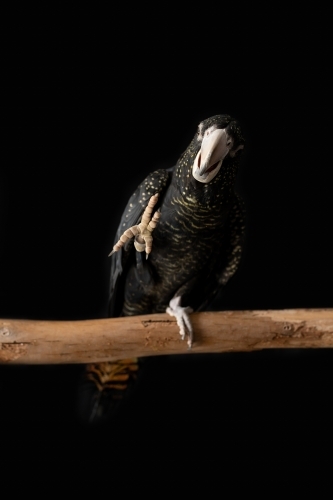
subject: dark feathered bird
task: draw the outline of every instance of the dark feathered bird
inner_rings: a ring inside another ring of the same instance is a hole
[[[159,195],[154,210],[160,210],[160,216],[152,233],[152,249],[148,259],[134,248],[133,239],[129,239],[121,248],[115,246],[111,265],[110,316],[147,314],[167,311],[172,298],[180,297],[171,304],[171,310],[189,307],[195,310],[203,309],[217,292],[235,272],[239,263],[242,247],[241,242],[244,229],[243,207],[239,197],[235,194],[234,187],[241,152],[244,146],[244,140],[238,123],[228,115],[217,115],[201,122],[194,138],[173,169],[167,170],[157,170],[149,175],[139,186],[127,204],[116,235],[116,243],[125,231],[139,223],[146,205],[154,193]],[[186,312],[179,310],[179,316],[186,316]],[[135,237],[140,240],[140,233]]]
[[[195,340],[187,313],[204,309],[235,272],[241,257],[244,228],[244,212],[242,202],[234,190],[239,161],[244,145],[244,139],[238,122],[228,115],[216,115],[201,122],[193,139],[174,168],[155,170],[140,184],[129,200],[118,227],[111,259],[110,301],[109,316],[132,315],[167,312],[176,316],[183,338],[187,333],[189,347]],[[144,220],[141,219],[149,202],[149,207]]]

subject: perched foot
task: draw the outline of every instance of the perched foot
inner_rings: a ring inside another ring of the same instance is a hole
[[[193,343],[193,328],[189,316],[189,314],[193,312],[193,309],[190,307],[180,307],[181,300],[181,296],[177,296],[172,299],[169,304],[169,307],[167,307],[166,312],[170,315],[175,317],[180,330],[180,334],[183,341],[187,333],[188,337],[188,341],[187,342],[190,349]]]
[[[114,246],[112,252],[108,255],[111,256],[115,252],[121,249],[126,242],[133,237],[135,237],[134,246],[138,252],[146,251],[146,258],[147,258],[152,249],[152,240],[153,242],[152,232],[156,226],[161,214],[157,210],[151,218],[153,209],[158,200],[158,194],[154,194],[150,199],[142,217],[140,224],[131,227],[124,232],[118,241]]]

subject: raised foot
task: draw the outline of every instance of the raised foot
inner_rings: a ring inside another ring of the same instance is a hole
[[[154,194],[150,199],[142,217],[140,224],[131,227],[124,232],[118,241],[113,247],[113,249],[110,253],[109,256],[118,251],[119,251],[126,242],[133,237],[135,237],[134,246],[138,252],[146,251],[146,258],[147,258],[152,249],[152,240],[153,242],[152,232],[156,226],[161,214],[159,210],[154,213],[153,218],[152,215],[153,209],[158,200],[158,194]]]
[[[193,312],[193,309],[190,307],[184,307],[180,306],[181,300],[181,296],[177,296],[170,300],[169,307],[167,307],[166,312],[170,315],[176,318],[182,340],[184,340],[187,333],[188,339],[187,343],[189,348],[191,348],[193,343],[193,328],[189,316],[189,314]]]

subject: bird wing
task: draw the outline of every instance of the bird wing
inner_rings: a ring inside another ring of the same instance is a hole
[[[151,196],[157,194],[161,195],[155,208],[157,210],[161,204],[164,195],[170,182],[174,166],[169,169],[160,169],[150,173],[138,187],[129,200],[121,218],[115,237],[114,243],[118,242],[122,234],[131,227],[138,224]],[[120,286],[120,278],[123,274],[134,248],[133,239],[131,239],[118,251],[112,254],[111,259],[110,293],[109,298],[109,316],[114,316],[119,314],[119,309],[123,299],[123,291]]]

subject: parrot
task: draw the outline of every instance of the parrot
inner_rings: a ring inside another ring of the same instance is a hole
[[[238,269],[243,251],[245,228],[245,210],[243,200],[235,190],[235,184],[245,141],[239,122],[227,114],[219,114],[201,121],[188,147],[180,156],[174,167],[153,170],[140,184],[129,199],[119,223],[110,257],[111,265],[108,316],[113,317],[160,313],[166,312],[176,318],[181,338],[186,341],[190,350],[195,344],[195,335],[190,319],[191,312],[205,310]],[[133,359],[87,365],[85,378],[95,386],[93,400],[89,407],[91,421],[107,414],[106,406],[116,406],[122,399],[122,395],[137,377],[141,359]],[[116,405],[109,400],[117,401]]]

